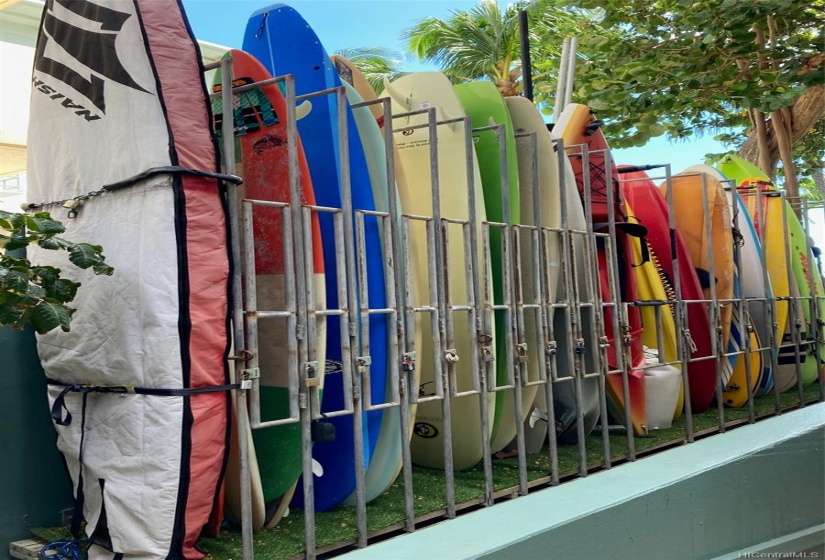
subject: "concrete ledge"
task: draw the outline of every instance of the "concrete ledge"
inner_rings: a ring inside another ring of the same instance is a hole
[[[467,560],[471,559],[522,560],[557,558],[660,560],[664,557],[673,560],[715,558],[825,523],[825,402],[810,406],[556,487],[473,513],[338,557],[344,560]]]

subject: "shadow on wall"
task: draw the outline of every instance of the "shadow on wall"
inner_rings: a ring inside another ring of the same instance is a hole
[[[9,543],[32,536],[28,528],[60,525],[61,511],[73,506],[70,481],[63,459],[56,446],[56,434],[51,421],[46,394],[45,377],[37,355],[34,331],[29,329],[23,332],[0,326],[0,449],[2,456],[0,463],[0,558],[7,558]]]

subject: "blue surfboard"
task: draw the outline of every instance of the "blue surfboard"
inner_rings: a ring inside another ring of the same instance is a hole
[[[283,4],[275,4],[254,13],[249,19],[242,48],[259,59],[274,76],[292,74],[295,78],[296,94],[301,95],[341,86],[340,78],[316,34],[297,11]],[[318,204],[322,206],[342,208],[340,181],[338,133],[335,95],[311,98],[312,110],[298,121],[298,129],[302,139]],[[314,506],[317,511],[325,511],[342,503],[355,490],[353,416],[345,415],[326,420],[335,426],[335,442],[313,444],[313,457],[323,468],[323,475],[314,477]],[[347,106],[346,112],[353,210],[376,210],[367,164],[351,109]],[[371,309],[387,307],[380,230],[376,217],[365,217],[366,241],[364,249],[368,266],[368,304]],[[387,365],[388,333],[386,315],[377,314],[370,317],[369,353],[371,357],[370,386],[373,404],[382,402],[385,392]],[[335,238],[332,216],[323,212],[320,216],[327,281],[327,304],[329,309],[339,308]],[[342,374],[325,375],[321,412],[340,411],[344,406],[344,390]],[[364,467],[368,466],[377,440],[383,415],[382,411],[372,411],[363,415]],[[337,318],[329,317],[327,329],[328,336],[327,357],[331,360],[341,360],[340,324]],[[304,506],[303,487],[300,481],[292,504],[302,510]]]

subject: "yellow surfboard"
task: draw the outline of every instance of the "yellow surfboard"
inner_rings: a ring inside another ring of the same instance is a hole
[[[791,335],[788,329],[790,310],[787,298],[792,295],[787,266],[787,252],[785,244],[783,212],[781,197],[771,195],[770,190],[766,190],[760,194],[756,191],[759,186],[739,186],[739,192],[753,221],[755,228],[762,238],[762,245],[773,295],[776,300],[774,304],[774,316],[776,325],[775,340],[783,346],[790,343]],[[774,384],[779,384],[780,390],[793,386],[796,379],[796,366],[793,358],[789,363],[784,359],[780,349],[780,362],[774,374]],[[761,199],[761,208],[758,206]]]
[[[657,311],[655,306],[644,306],[640,307],[644,331],[642,335],[642,342],[648,349],[657,349],[661,358],[666,362],[681,370],[679,359],[677,343],[677,331],[672,308],[669,304],[658,306],[659,323],[657,323]],[[631,241],[633,252],[632,256],[634,265],[639,301],[646,302],[663,302],[672,300],[661,278],[656,266],[656,257],[651,254],[650,260],[644,261],[642,246],[645,240],[633,237]],[[674,419],[680,417],[682,412],[684,399],[683,385],[679,384],[679,395],[674,413]],[[627,201],[625,202],[629,221],[633,223],[639,223]],[[657,328],[660,323],[661,329]]]

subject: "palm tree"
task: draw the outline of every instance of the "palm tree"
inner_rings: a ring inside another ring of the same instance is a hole
[[[378,95],[383,91],[385,78],[392,82],[406,73],[400,70],[401,55],[394,50],[378,47],[365,47],[361,48],[351,48],[339,50],[335,54],[339,55],[353,63],[362,73]]]
[[[446,75],[456,82],[485,78],[494,82],[504,96],[519,95],[522,85],[522,75],[518,15],[521,10],[527,10],[531,21],[529,38],[531,46],[538,46],[539,41],[543,42],[541,51],[545,57],[554,50],[547,44],[548,38],[557,37],[556,44],[560,46],[562,42],[561,38],[581,20],[576,14],[559,9],[547,0],[522,1],[508,5],[503,10],[495,0],[483,0],[468,11],[453,11],[450,19],[426,18],[402,32],[402,38],[410,51],[420,59],[438,64]]]

